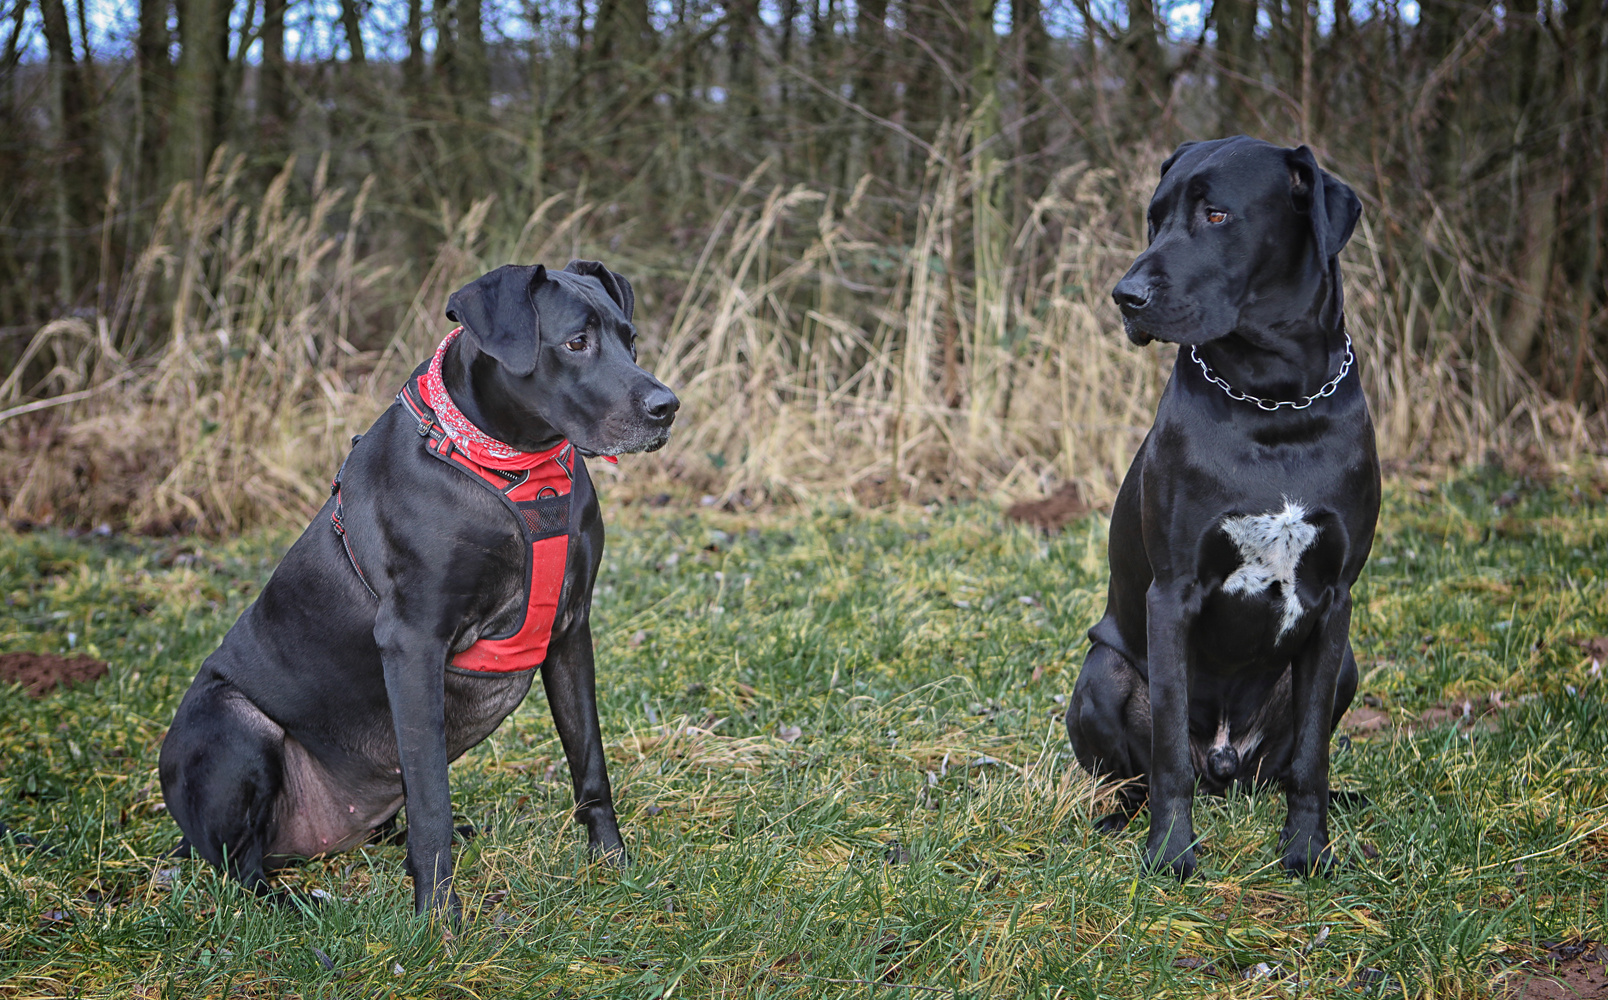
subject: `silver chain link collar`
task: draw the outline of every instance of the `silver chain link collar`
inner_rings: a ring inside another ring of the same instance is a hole
[[[1196,346],[1191,345],[1191,358],[1197,363],[1206,379],[1220,388],[1233,400],[1254,403],[1260,410],[1271,412],[1286,407],[1296,410],[1306,409],[1318,400],[1331,396],[1350,371],[1354,362],[1351,337],[1345,333],[1345,355],[1339,372],[1316,393],[1298,401],[1290,400],[1274,401],[1246,394],[1236,390],[1214,372],[1208,364],[1198,355]]]

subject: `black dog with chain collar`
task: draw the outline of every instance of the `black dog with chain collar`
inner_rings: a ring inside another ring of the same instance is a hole
[[[1121,781],[1118,812],[1099,821],[1104,830],[1116,832],[1149,800],[1148,862],[1187,878],[1196,868],[1193,793],[1279,782],[1288,794],[1288,815],[1281,839],[1283,867],[1300,874],[1329,868],[1329,736],[1356,691],[1357,669],[1349,642],[1350,593],[1371,549],[1381,493],[1374,433],[1343,318],[1339,255],[1361,214],[1352,189],[1319,168],[1310,152],[1237,137],[1182,146],[1166,161],[1148,212],[1150,244],[1113,290],[1130,340],[1142,345],[1158,339],[1186,346],[1195,364],[1176,363],[1151,429],[1120,488],[1109,531],[1111,579],[1106,615],[1089,632],[1092,642],[1065,719],[1079,761],[1094,774]]]

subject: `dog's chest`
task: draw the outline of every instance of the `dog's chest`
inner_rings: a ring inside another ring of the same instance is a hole
[[[1225,517],[1219,526],[1237,551],[1239,565],[1223,580],[1223,593],[1251,597],[1261,596],[1272,603],[1277,616],[1277,638],[1281,639],[1300,622],[1304,609],[1296,582],[1302,558],[1318,539],[1319,529],[1308,520],[1306,506],[1287,498],[1282,509],[1268,513]]]

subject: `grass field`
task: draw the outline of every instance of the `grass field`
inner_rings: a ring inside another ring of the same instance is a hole
[[[227,544],[0,531],[0,650],[85,651],[112,664],[99,683],[32,699],[16,687],[0,692],[0,819],[47,842],[48,850],[0,844],[0,997],[792,997],[1485,996],[1551,944],[1603,937],[1608,866],[1608,754],[1602,681],[1583,642],[1608,633],[1608,513],[1597,487],[1471,476],[1442,484],[1390,483],[1381,537],[1357,594],[1354,634],[1369,709],[1335,745],[1336,784],[1368,791],[1373,808],[1332,819],[1338,850],[1354,862],[1330,880],[1291,881],[1278,874],[1275,842],[1284,807],[1276,794],[1199,802],[1202,876],[1185,886],[1140,874],[1143,817],[1120,838],[1099,838],[1087,822],[1100,794],[1072,761],[1059,715],[1105,595],[1105,524],[1098,515],[1049,540],[980,504],[874,513],[849,508],[734,515],[688,505],[614,507],[595,611],[604,731],[632,865],[623,872],[587,863],[555,734],[539,693],[452,770],[458,814],[486,831],[458,852],[459,889],[478,916],[453,934],[413,917],[399,847],[374,847],[311,863],[283,880],[335,898],[310,908],[268,906],[222,881],[202,863],[159,860],[178,832],[162,809],[155,765],[163,730],[196,667],[260,586],[290,536],[260,534]]]

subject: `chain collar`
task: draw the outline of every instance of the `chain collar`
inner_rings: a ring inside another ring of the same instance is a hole
[[[1191,345],[1191,357],[1200,368],[1205,378],[1220,388],[1233,400],[1252,403],[1261,410],[1271,412],[1286,407],[1296,410],[1304,410],[1318,400],[1331,396],[1350,371],[1354,362],[1351,337],[1345,333],[1345,354],[1339,372],[1316,393],[1298,400],[1270,400],[1246,394],[1235,389],[1213,371],[1211,367],[1198,355],[1196,346]]]

